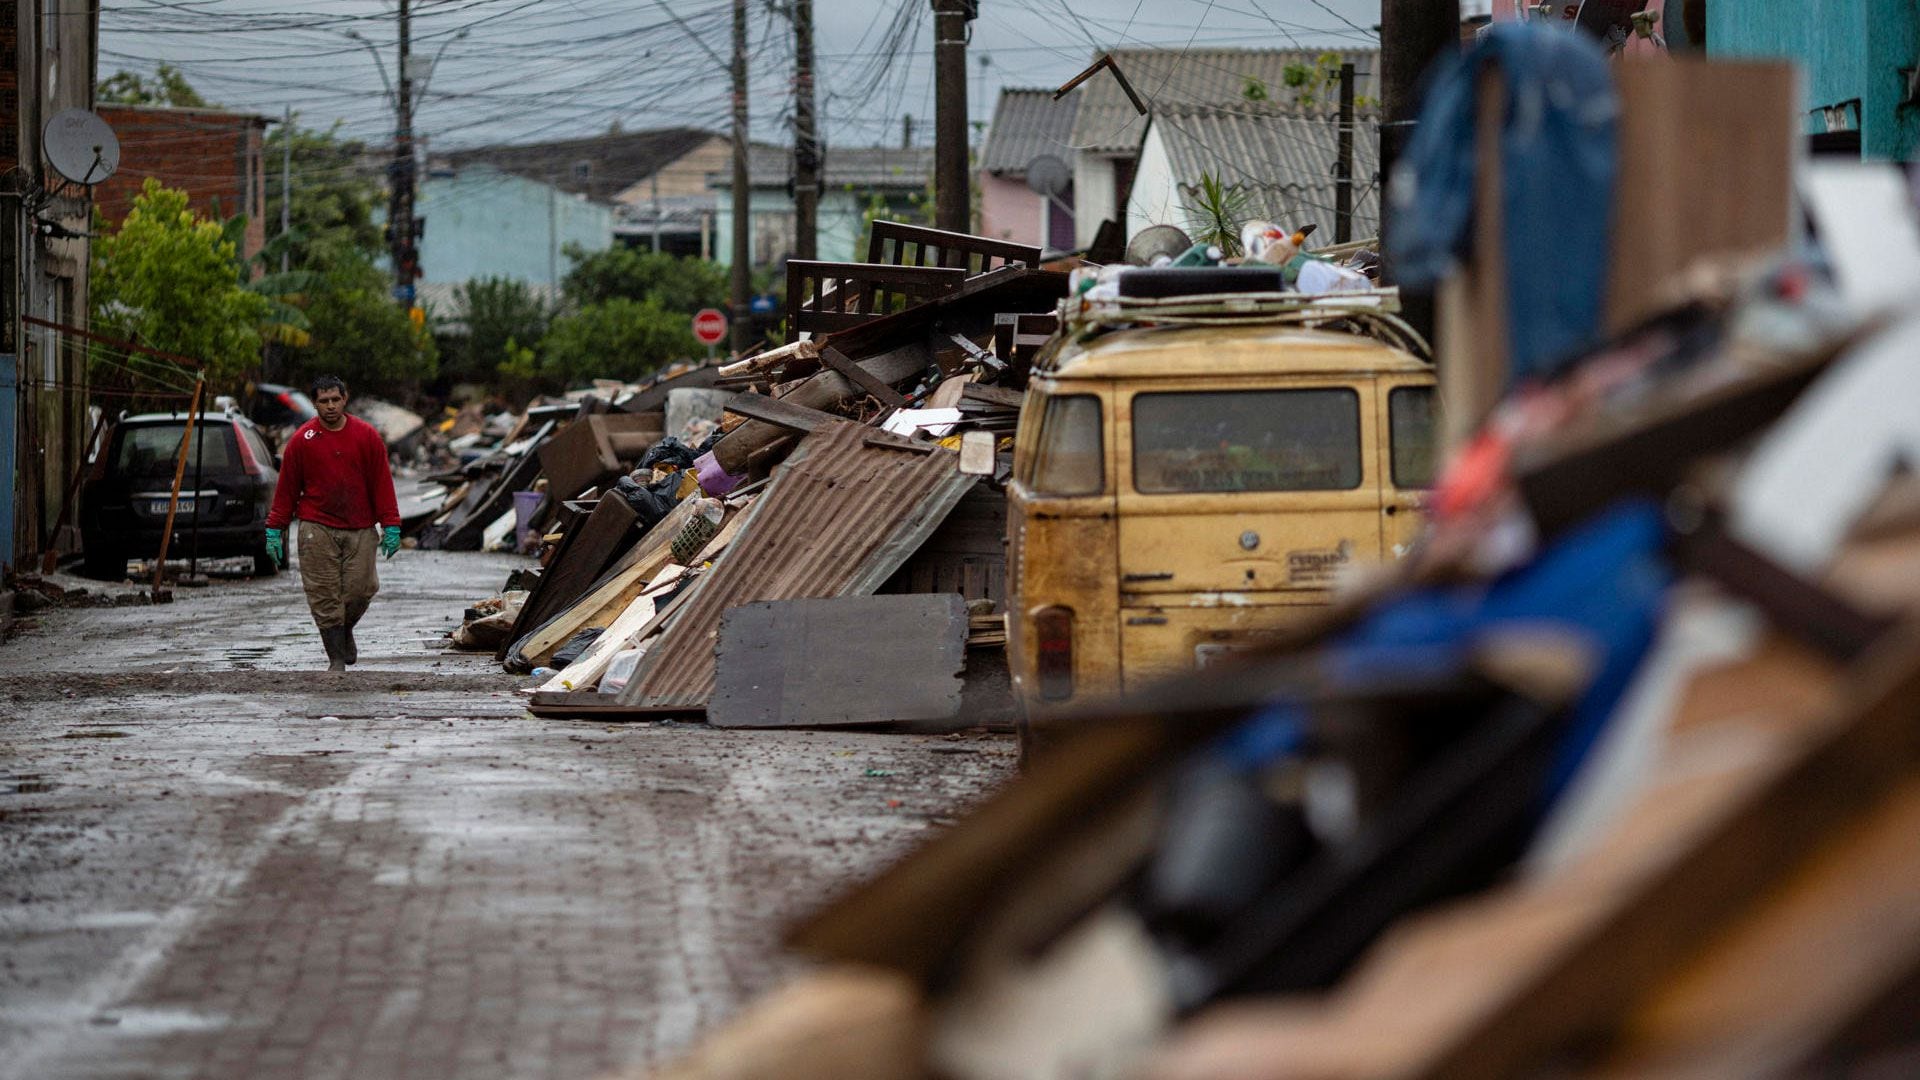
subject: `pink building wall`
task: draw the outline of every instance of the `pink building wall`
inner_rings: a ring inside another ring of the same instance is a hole
[[[1045,246],[1043,203],[1041,197],[1030,190],[1022,180],[998,176],[984,172],[980,174],[981,197],[980,235],[1040,246]]]

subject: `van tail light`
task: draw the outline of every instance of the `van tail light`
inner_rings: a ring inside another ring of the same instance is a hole
[[[253,448],[243,432],[236,430],[232,433],[239,449],[239,456],[245,473],[254,477],[264,476],[266,471],[264,465],[258,458]]]
[[[1032,617],[1037,654],[1036,661],[1038,692],[1042,700],[1059,701],[1070,698],[1074,692],[1073,669],[1073,612],[1065,607],[1053,606],[1038,610]]]

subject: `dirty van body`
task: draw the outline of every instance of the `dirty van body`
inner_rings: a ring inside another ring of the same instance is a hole
[[[1333,582],[1351,565],[1391,560],[1405,554],[1421,527],[1422,497],[1434,466],[1435,383],[1432,366],[1399,349],[1361,334],[1270,325],[1121,329],[1080,344],[1067,343],[1033,376],[1018,427],[1009,509],[1009,656],[1018,693],[1034,720],[1137,692],[1156,680],[1197,670],[1297,624],[1328,603]]]

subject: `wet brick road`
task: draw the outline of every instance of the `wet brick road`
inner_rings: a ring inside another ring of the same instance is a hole
[[[712,731],[680,723],[616,726],[533,720],[519,706],[518,684],[485,658],[445,652],[437,642],[465,604],[499,585],[515,560],[497,556],[407,552],[383,567],[383,591],[361,632],[361,668],[342,677],[312,670],[322,660],[293,577],[181,591],[174,605],[52,611],[0,647],[0,1076],[25,1078],[590,1077],[612,1067],[658,1061],[795,968],[771,946],[781,924],[914,843],[1012,771],[1012,743],[1002,737]]]

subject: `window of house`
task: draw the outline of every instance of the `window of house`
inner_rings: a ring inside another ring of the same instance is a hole
[[[1350,388],[1292,390],[1150,393],[1133,397],[1134,487],[1142,493],[1347,490],[1359,487],[1363,475],[1360,435],[1359,395]]]

